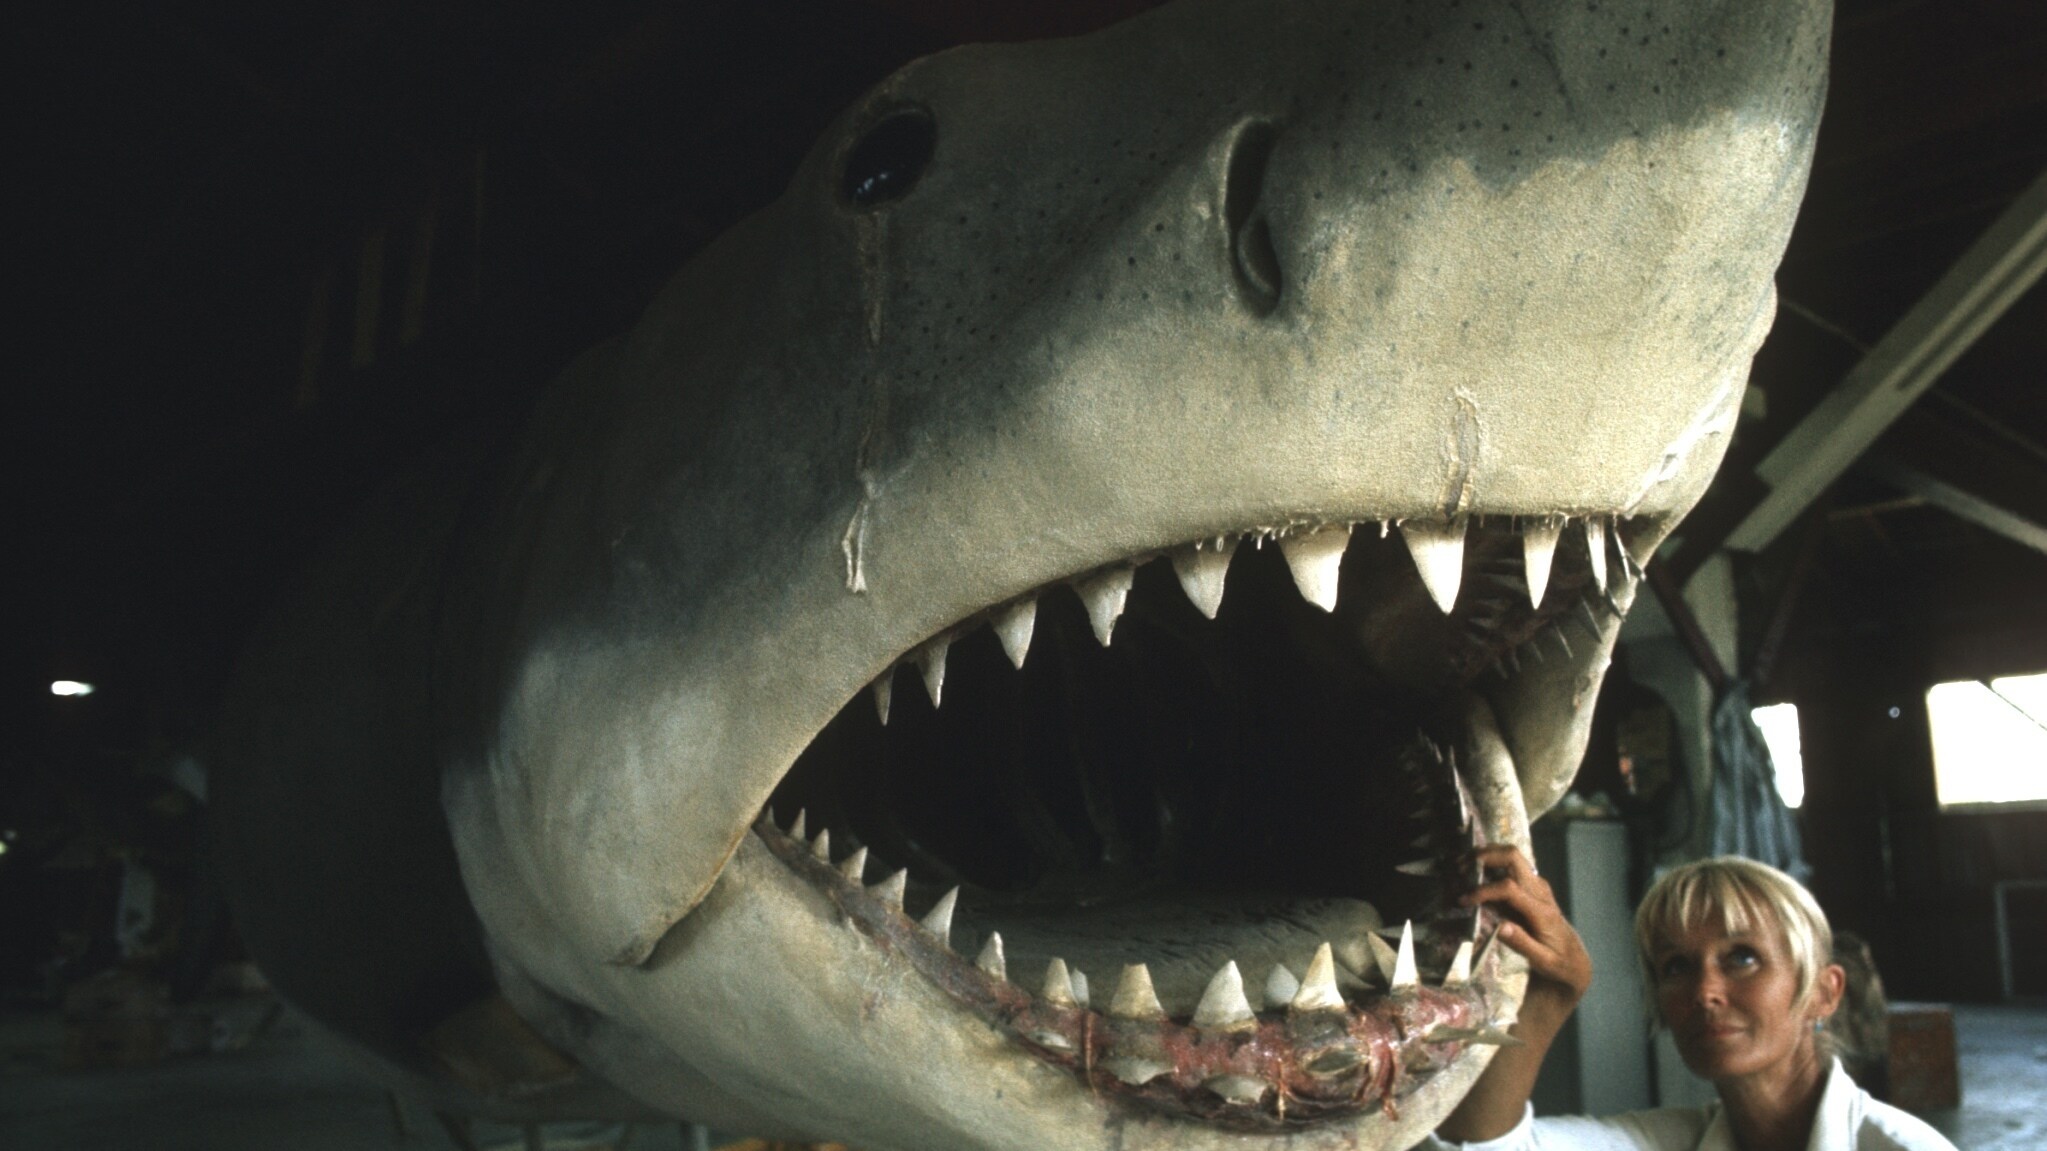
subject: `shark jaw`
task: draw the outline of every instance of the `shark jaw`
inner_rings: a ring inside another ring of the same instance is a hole
[[[1660,533],[1649,522],[1558,516],[1299,526],[1221,536],[1097,569],[980,613],[911,648],[814,738],[756,822],[742,855],[770,857],[830,924],[864,939],[873,963],[910,970],[958,1009],[943,1025],[991,1032],[1018,1057],[1075,1080],[1089,1109],[1137,1113],[1218,1132],[1276,1134],[1399,1124],[1403,1107],[1433,1084],[1466,1084],[1508,1034],[1520,1000],[1522,962],[1495,941],[1497,917],[1457,901],[1479,881],[1475,849],[1498,842],[1528,848],[1525,788],[1553,797],[1583,752],[1584,716],[1517,708],[1515,686],[1545,673],[1570,679],[1586,713],[1640,573],[1632,552]],[[686,945],[676,938],[656,949],[654,969]]]

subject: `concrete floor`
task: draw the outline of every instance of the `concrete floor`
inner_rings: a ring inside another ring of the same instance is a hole
[[[1958,1005],[1954,1006],[1962,1093],[1962,1107],[1921,1115],[1964,1151],[2040,1151],[2047,1146],[2047,1006],[2026,1007]]]
[[[397,1103],[287,1015],[245,1049],[234,1053],[174,1058],[148,1068],[66,1072],[55,1065],[63,1028],[55,1013],[0,1017],[0,1147],[10,1151],[377,1151],[459,1151],[428,1110]],[[642,1125],[628,1133],[621,1124],[548,1124],[542,1131],[548,1151],[698,1151],[684,1124]],[[525,1151],[524,1133],[515,1126],[477,1123],[472,1136],[485,1151]]]
[[[407,1109],[402,1132],[388,1096],[314,1041],[288,1017],[240,1053],[174,1059],[143,1069],[66,1072],[54,1065],[62,1028],[53,1014],[0,1017],[0,1147],[22,1151],[430,1151],[455,1148],[428,1114]],[[1957,1006],[1956,1014],[1963,1092],[1962,1107],[1924,1116],[1966,1151],[2039,1151],[2047,1146],[2047,1007]],[[626,1133],[617,1125],[553,1125],[546,1130],[547,1147],[557,1150],[615,1148]],[[691,1138],[680,1124],[639,1127],[627,1140],[632,1151],[691,1151]],[[486,1149],[523,1148],[519,1130],[481,1124],[474,1134]]]

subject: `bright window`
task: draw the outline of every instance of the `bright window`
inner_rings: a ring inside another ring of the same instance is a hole
[[[1752,718],[1762,733],[1770,752],[1775,771],[1777,789],[1786,806],[1796,809],[1801,806],[1805,789],[1797,708],[1790,702],[1752,709]]]
[[[2047,673],[1937,684],[1927,692],[1938,798],[1942,806],[2047,801]]]

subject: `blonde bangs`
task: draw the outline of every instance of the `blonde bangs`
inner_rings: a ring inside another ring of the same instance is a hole
[[[1668,940],[1709,924],[1729,935],[1778,933],[1794,964],[1798,986],[1795,1004],[1802,1007],[1809,999],[1817,983],[1819,970],[1831,957],[1832,934],[1824,914],[1808,891],[1792,877],[1767,865],[1742,857],[1722,856],[1682,865],[1659,878],[1644,898],[1636,913],[1635,932],[1638,954],[1650,986],[1657,984],[1655,954]]]

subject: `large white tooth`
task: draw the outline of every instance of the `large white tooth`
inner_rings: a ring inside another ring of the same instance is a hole
[[[991,932],[975,962],[976,968],[998,980],[1006,980],[1006,963],[1002,940],[998,932]]]
[[[1125,966],[1110,1005],[1109,1015],[1118,1019],[1149,1021],[1162,1020],[1167,1016],[1158,1000],[1147,965],[1140,963]]]
[[[806,839],[806,809],[799,809],[798,813],[788,830],[787,834],[790,839],[800,841]]]
[[[1443,980],[1443,987],[1465,986],[1470,983],[1473,948],[1471,940],[1460,941],[1452,963]]]
[[[950,641],[948,636],[940,635],[918,649],[915,658],[921,672],[923,681],[934,709],[940,705],[946,666],[946,659]]]
[[[992,624],[1005,653],[1016,668],[1022,669],[1034,632],[1036,602],[1033,598],[1013,603],[1002,609],[993,617]]]
[[[895,670],[893,666],[871,685],[872,696],[880,722],[884,727],[888,723],[892,697],[892,683]]]
[[[921,926],[941,942],[949,947],[949,935],[960,888],[956,886],[942,896],[921,921]]]
[[[1074,1042],[1062,1032],[1049,1029],[1039,1029],[1026,1033],[1027,1037],[1039,1045],[1049,1050],[1060,1052],[1069,1052],[1074,1050]]]
[[[1291,1009],[1297,1012],[1341,1010],[1346,1006],[1335,980],[1335,965],[1331,945],[1326,942],[1319,946],[1302,979],[1300,987],[1290,1004]]]
[[[1070,968],[1069,972],[1071,985],[1075,1002],[1078,1007],[1085,1008],[1090,1006],[1089,984],[1085,973],[1077,968]]]
[[[1337,601],[1340,563],[1351,532],[1350,526],[1346,524],[1319,528],[1313,531],[1281,537],[1279,543],[1297,586],[1304,598],[1327,611],[1333,611]]]
[[[1076,1006],[1076,999],[1067,966],[1063,959],[1055,957],[1049,961],[1040,998],[1047,1003],[1063,1007]]]
[[[1170,1071],[1171,1065],[1163,1062],[1132,1056],[1113,1056],[1103,1060],[1101,1066],[1121,1081],[1134,1086],[1141,1086]]]
[[[1116,622],[1122,613],[1134,579],[1134,567],[1118,566],[1097,573],[1075,583],[1075,588],[1083,601],[1095,636],[1103,647],[1109,646]]]
[[[1235,961],[1228,961],[1211,978],[1193,1015],[1192,1022],[1195,1027],[1208,1030],[1239,1030],[1255,1025],[1255,1016],[1244,990],[1241,973]]]
[[[905,867],[892,873],[882,881],[869,889],[870,893],[885,905],[900,911],[903,906],[903,902],[906,891],[908,872]]]
[[[1583,522],[1591,570],[1595,584],[1603,593],[1607,586],[1606,547],[1605,541],[1606,531],[1605,522],[1597,517],[1589,517]]]
[[[1561,532],[1561,524],[1555,521],[1545,521],[1523,529],[1525,575],[1532,607],[1539,607],[1550,576],[1555,548]]]
[[[1290,970],[1283,965],[1275,964],[1268,975],[1264,987],[1264,1000],[1268,1009],[1279,1009],[1289,1005],[1299,989],[1299,981]]]
[[[811,851],[814,857],[825,862],[830,863],[829,828],[821,829],[811,845]]]
[[[1229,1102],[1237,1104],[1256,1104],[1270,1089],[1270,1085],[1262,1080],[1252,1077],[1240,1075],[1223,1075],[1206,1080],[1202,1086]]]
[[[1393,973],[1399,968],[1397,951],[1375,932],[1367,936],[1367,940],[1373,955],[1377,978],[1386,980],[1390,984]]]
[[[1419,986],[1419,979],[1415,955],[1411,921],[1406,921],[1403,926],[1394,968],[1390,980],[1390,989],[1395,991]]]
[[[864,882],[864,870],[868,856],[868,849],[864,846],[857,849],[842,862],[839,869],[843,877],[855,883]]]
[[[1461,517],[1444,524],[1414,521],[1402,522],[1401,530],[1425,586],[1436,604],[1446,615],[1454,609],[1462,575],[1466,520]]]
[[[1224,591],[1227,570],[1237,544],[1235,538],[1227,541],[1216,540],[1213,546],[1188,545],[1172,553],[1171,562],[1177,578],[1185,593],[1198,611],[1211,620],[1216,617]]]

